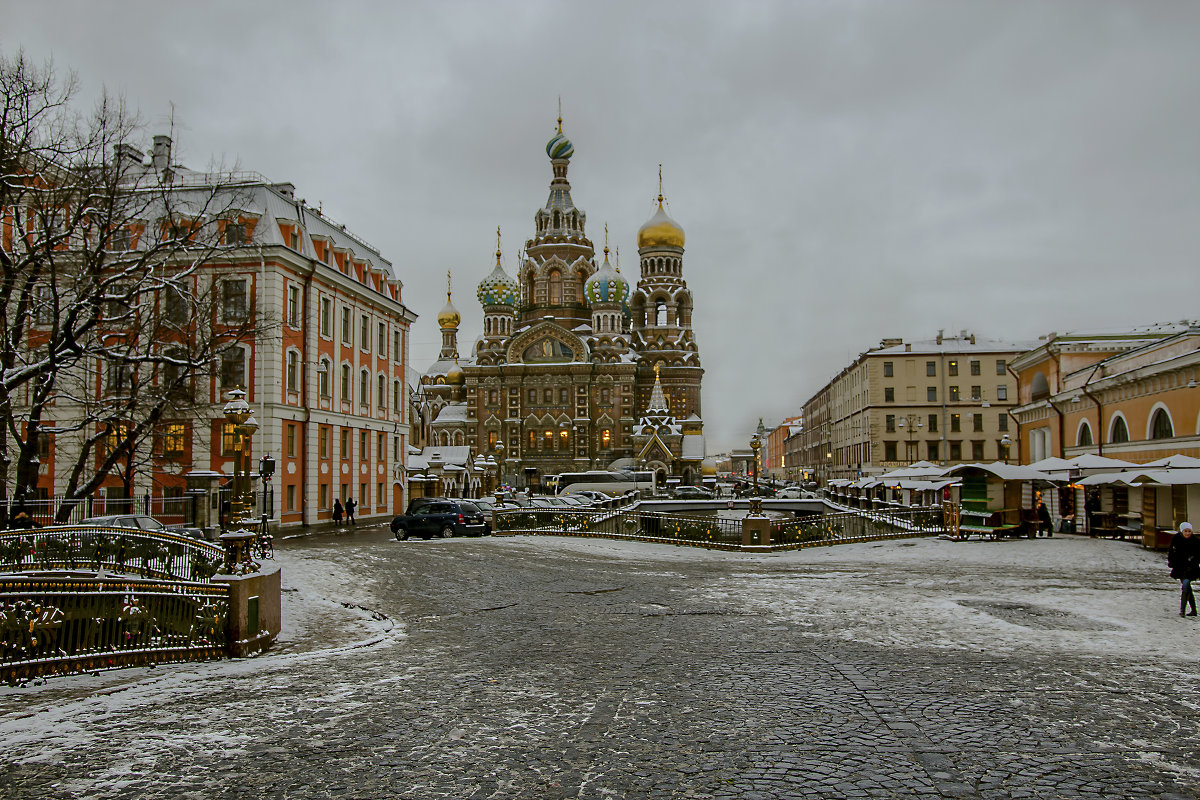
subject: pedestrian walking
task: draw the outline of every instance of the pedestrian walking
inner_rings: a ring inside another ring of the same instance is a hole
[[[1044,502],[1039,501],[1037,506],[1038,528],[1038,536],[1040,537],[1044,532],[1046,536],[1053,536],[1053,528],[1050,513]]]
[[[356,500],[355,502],[352,497],[347,497],[345,504],[345,510],[347,521],[350,525],[355,525],[355,509],[357,506]]]
[[[335,498],[332,510],[332,520],[336,525],[340,526],[343,519],[343,508],[340,500]]]
[[[1167,555],[1167,560],[1171,577],[1181,581],[1180,616],[1197,616],[1197,606],[1192,587],[1192,581],[1200,578],[1200,541],[1194,536],[1192,523],[1183,521],[1180,526],[1179,533],[1173,537]],[[1185,611],[1190,606],[1191,611]]]

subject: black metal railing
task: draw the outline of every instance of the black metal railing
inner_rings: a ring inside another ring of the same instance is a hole
[[[117,576],[104,577],[56,574],[44,575],[0,576],[0,681],[12,684],[47,675],[87,672],[122,666],[223,658],[227,641],[228,591],[225,585],[140,580]]]
[[[809,517],[772,524],[772,545],[813,546],[897,538],[940,535],[946,532],[941,506],[840,513]]]
[[[688,516],[630,509],[603,511],[566,511],[547,509],[496,510],[492,527],[499,533],[519,533],[632,539],[720,549],[741,549],[743,540],[742,520],[713,516]],[[785,549],[895,538],[939,535],[945,532],[941,507],[915,509],[838,513],[772,522],[770,526],[770,546]]]
[[[224,550],[216,545],[175,533],[80,526],[55,526],[35,529],[0,532],[0,572],[18,572],[64,570],[106,571],[174,581],[208,581],[224,560]]]

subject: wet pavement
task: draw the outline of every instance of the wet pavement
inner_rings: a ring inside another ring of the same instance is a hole
[[[1161,557],[1121,543],[1075,539],[970,545],[940,541],[853,545],[774,556],[747,556],[657,545],[524,537],[396,542],[377,529],[279,542],[285,589],[285,633],[274,651],[254,659],[67,678],[0,692],[0,798],[78,797],[435,798],[1200,798],[1200,696],[1195,655],[1200,624],[1171,614],[1176,589],[1158,573]]]

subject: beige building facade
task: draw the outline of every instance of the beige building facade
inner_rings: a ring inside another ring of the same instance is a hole
[[[1013,358],[1028,348],[1025,344],[983,339],[965,331],[956,336],[939,335],[933,339],[907,342],[901,339],[884,339],[878,347],[866,351],[804,404],[803,470],[820,482],[877,474],[922,460],[946,466],[962,463],[1018,459],[1017,426],[1008,413],[1017,403],[1016,379],[1007,367]]]

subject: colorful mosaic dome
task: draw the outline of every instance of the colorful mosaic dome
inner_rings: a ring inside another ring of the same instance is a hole
[[[499,262],[499,254],[497,254],[497,263],[491,273],[478,284],[477,295],[479,301],[484,307],[493,306],[505,306],[516,307],[519,302],[519,288],[516,282],[503,268]]]
[[[608,259],[606,249],[604,262],[601,268],[586,281],[584,292],[588,302],[593,305],[603,303],[620,304],[624,305],[629,291],[629,284],[621,274],[613,268]]]
[[[553,136],[546,145],[546,153],[552,159],[570,159],[574,152],[574,147],[570,140],[560,131]]]

